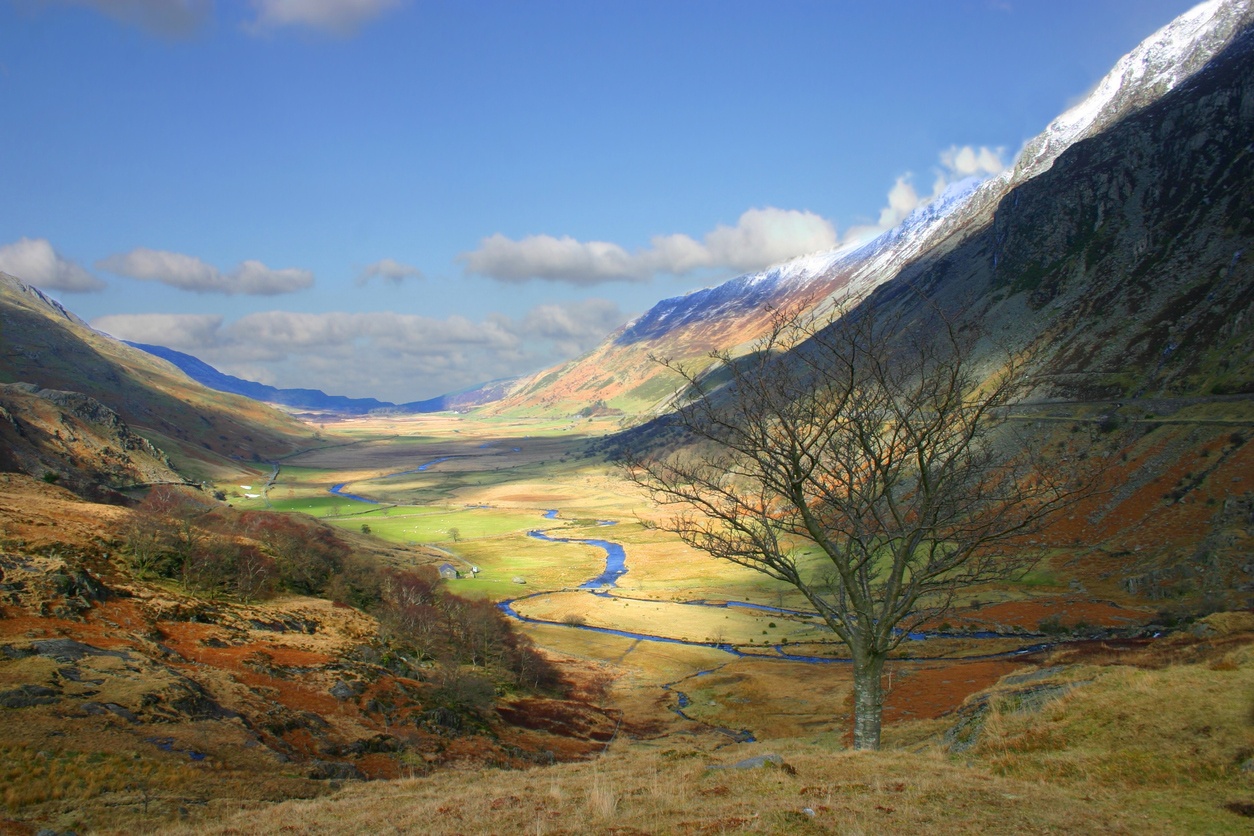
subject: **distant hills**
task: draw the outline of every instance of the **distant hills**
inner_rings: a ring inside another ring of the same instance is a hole
[[[127,341],[129,345],[172,363],[194,380],[212,389],[294,409],[350,415],[362,415],[377,412],[424,413],[475,407],[499,399],[513,383],[512,379],[494,381],[475,387],[425,400],[399,404],[368,398],[353,398],[328,394],[319,389],[278,388],[223,373],[194,356],[165,347]]]

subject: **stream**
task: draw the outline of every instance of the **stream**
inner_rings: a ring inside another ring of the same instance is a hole
[[[521,622],[563,627],[648,642],[710,648],[744,659],[787,661],[809,664],[840,664],[853,662],[851,658],[818,656],[789,653],[779,644],[770,647],[770,653],[747,653],[728,643],[689,640],[584,624],[575,624],[525,616],[517,611],[513,604],[554,593],[550,590],[533,593],[499,602],[496,606],[508,616]],[[658,603],[654,600],[611,594],[619,578],[628,572],[623,544],[601,539],[553,537],[540,530],[531,530],[527,536],[547,542],[590,545],[606,551],[605,571],[577,587],[600,597]],[[747,730],[735,730],[710,724],[686,714],[684,710],[692,704],[689,695],[675,687],[688,679],[708,675],[722,669],[721,665],[660,686],[666,691],[677,696],[677,705],[670,710],[686,720],[701,723],[739,742],[753,742],[756,738]],[[691,600],[672,602],[680,605],[719,608],[743,608],[806,618],[816,617],[817,613],[748,602]],[[1025,634],[979,631],[967,633],[935,632],[913,632],[906,635],[909,641],[924,641],[930,638],[993,639],[1006,638],[1042,638]],[[1027,655],[1054,647],[1055,641],[1035,643],[1013,651],[961,657],[928,657],[926,661],[973,661]],[[542,517],[550,520],[557,519],[558,510],[547,510]],[[613,523],[601,520],[601,526]]]
[[[781,644],[769,646],[771,653],[746,653],[730,643],[691,640],[583,624],[574,624],[522,615],[514,608],[515,603],[553,594],[552,590],[536,592],[499,602],[496,606],[509,616],[521,622],[565,627],[642,641],[712,648],[740,658],[790,661],[814,664],[851,663],[851,658],[807,655],[788,653]],[[577,587],[598,596],[619,600],[659,603],[655,600],[610,593],[611,589],[617,588],[617,580],[627,572],[625,549],[622,544],[602,539],[553,537],[540,530],[531,530],[526,536],[548,542],[589,545],[602,549],[606,554],[605,571]],[[670,602],[683,606],[695,606],[715,608],[742,608],[807,618],[817,617],[817,613],[740,601],[721,601],[692,600]],[[906,638],[911,641],[924,641],[931,638],[962,639],[1020,639],[1043,638],[1032,634],[977,631],[956,633],[937,632],[910,632]],[[1030,654],[1054,646],[1054,642],[1034,643],[1018,650],[992,654],[956,657],[927,657],[927,661],[963,661],[998,658]],[[544,513],[544,519],[556,519],[558,511],[551,510]]]
[[[539,530],[528,531],[528,537],[555,543],[574,543],[590,545],[602,549],[606,552],[606,568],[601,574],[580,585],[580,589],[616,588],[618,578],[627,573],[625,549],[622,545],[611,541],[596,539],[581,539],[555,538]]]
[[[364,503],[376,505],[385,504],[380,501],[359,495],[346,492],[343,490],[350,482],[341,482],[328,488],[328,492],[336,496]],[[426,463],[416,468],[400,471],[373,478],[382,479],[411,474],[426,472],[428,468],[457,457],[458,456],[445,456]]]

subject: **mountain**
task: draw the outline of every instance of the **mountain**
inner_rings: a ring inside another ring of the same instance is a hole
[[[1005,347],[1029,357],[1037,387],[1020,412],[1040,419],[1026,428],[1045,450],[1064,433],[1094,428],[1111,439],[1109,493],[1053,532],[1059,546],[1096,581],[1117,579],[1124,589],[1166,606],[1251,606],[1254,602],[1254,566],[1247,557],[1254,496],[1248,480],[1254,466],[1254,152],[1254,35],[1245,5],[1246,25],[1198,70],[1161,95],[1059,153],[1048,168],[1014,187],[997,205],[991,220],[955,245],[915,261],[873,293],[868,302],[924,324],[935,307],[956,313],[959,328],[972,323]],[[1147,67],[1139,78],[1164,78]]]
[[[1116,69],[1117,92],[1104,81],[1095,94],[1119,115],[1081,105],[1086,120],[1063,118],[1059,132],[1029,144],[1015,170],[937,208],[937,221],[909,224],[850,257],[860,266],[879,260],[889,271],[863,274],[871,288],[859,305],[871,306],[883,317],[911,324],[903,341],[936,324],[939,309],[959,331],[970,328],[983,337],[976,367],[991,377],[1002,368],[998,357],[1007,349],[1028,360],[1035,388],[1013,413],[1018,428],[1043,452],[1065,446],[1068,435],[1081,432],[1102,442],[1106,489],[1075,514],[1057,522],[1045,538],[1060,562],[1083,585],[1115,585],[1166,608],[1199,609],[1254,606],[1254,564],[1249,561],[1249,534],[1254,508],[1254,273],[1254,31],[1247,2],[1200,7],[1214,16],[1239,8],[1241,26],[1217,41],[1213,29],[1173,24]],[[1169,44],[1181,55],[1180,32],[1195,31],[1209,57],[1196,71],[1148,99],[1137,84],[1175,77],[1153,63]],[[676,441],[664,414],[607,442],[610,454]],[[820,282],[799,269],[814,258],[785,265],[790,288]],[[717,310],[725,321],[731,299],[692,311],[675,332],[691,332],[699,310]],[[921,233],[931,238],[906,259],[895,255]],[[827,275],[849,274],[836,260]],[[728,283],[743,293],[753,280]],[[673,335],[656,326],[662,346]],[[649,316],[617,335],[620,340]]]
[[[1198,71],[1155,100],[1058,154],[1048,169],[1015,186],[998,204],[990,221],[956,245],[914,261],[876,291],[872,301],[917,306],[915,290],[945,309],[958,311],[1009,346],[1030,353],[1042,382],[1037,397],[1066,401],[1254,394],[1254,289],[1252,196],[1254,179],[1254,31],[1247,27]],[[1162,78],[1146,69],[1141,77]]]
[[[191,355],[161,346],[126,341],[127,345],[139,349],[169,362],[203,385],[215,390],[244,396],[258,401],[303,409],[337,412],[347,414],[364,414],[384,408],[394,408],[395,404],[379,401],[373,398],[350,398],[343,396],[333,396],[317,389],[282,389],[226,374]]]
[[[594,400],[636,415],[662,412],[679,380],[650,358],[660,356],[686,364],[702,364],[711,350],[745,351],[770,323],[770,311],[822,310],[849,298],[855,299],[900,276],[919,276],[963,244],[998,223],[999,236],[1008,237],[1006,204],[1018,205],[1026,194],[1053,187],[1028,187],[1051,170],[1068,151],[1162,100],[1171,91],[1206,73],[1210,63],[1238,40],[1253,20],[1249,0],[1213,0],[1191,10],[1151,36],[1121,60],[1085,100],[1053,121],[1044,132],[1026,145],[1011,169],[980,184],[969,180],[952,185],[937,201],[912,213],[903,224],[867,244],[807,256],[703,290],[661,302],[585,356],[524,379],[492,411],[573,412]],[[1176,148],[1177,152],[1215,156],[1200,133],[1194,140],[1199,145]],[[1249,106],[1238,104],[1235,112],[1221,118],[1243,118]],[[1035,229],[1018,225],[1016,235],[1032,237]],[[1017,265],[1001,263],[1001,276],[1008,276]],[[996,243],[989,251],[994,259],[1004,258]],[[1032,275],[1020,275],[1013,282],[1032,282]],[[1144,176],[1173,177],[1166,171]],[[1139,198],[1135,195],[1115,195],[1112,199]],[[1038,263],[1029,272],[1049,269]],[[1050,227],[1047,218],[1033,219]],[[1188,117],[1206,120],[1205,113]],[[1051,239],[1054,248],[1066,243]]]
[[[398,404],[370,398],[353,398],[328,394],[318,389],[280,388],[247,380],[224,373],[191,355],[165,347],[126,341],[128,345],[170,362],[200,384],[218,391],[239,395],[258,401],[296,409],[350,415],[361,415],[380,411],[414,413],[423,413],[475,407],[499,399],[512,383],[512,379],[494,381],[464,390],[421,401]]]
[[[69,427],[92,422],[124,448],[131,444],[114,419],[161,451],[155,460],[163,462],[166,453],[183,478],[202,479],[239,467],[236,461],[269,459],[292,452],[313,436],[312,431],[291,417],[249,399],[208,390],[170,364],[98,332],[48,296],[11,275],[0,273],[0,383],[30,385],[6,389],[5,403],[23,402],[7,410],[20,424],[38,414],[45,420],[65,421]],[[69,477],[95,471],[71,461],[74,456],[91,458],[84,449],[73,451],[45,448],[43,460],[29,451],[7,455],[9,468],[26,461],[30,467]],[[116,472],[114,482],[155,481],[151,463],[144,462],[133,471]],[[64,418],[53,418],[47,410],[56,408]],[[94,435],[82,427],[83,439]]]

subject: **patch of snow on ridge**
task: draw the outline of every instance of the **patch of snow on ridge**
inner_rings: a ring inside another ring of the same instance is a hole
[[[1185,13],[1154,33],[1123,57],[1084,100],[1053,120],[1044,132],[1026,146],[1016,165],[1014,181],[1021,182],[1048,170],[1059,155],[1075,142],[1101,131],[1115,120],[1161,96],[1189,77],[1220,52],[1243,27],[1250,14],[1250,0],[1208,0]]]
[[[898,226],[869,241],[798,257],[758,272],[741,275],[720,284],[661,301],[643,315],[626,325],[614,342],[625,344],[655,338],[684,325],[716,319],[740,311],[757,310],[768,304],[778,304],[785,293],[803,289],[816,282],[833,279],[839,271],[848,277],[847,294],[859,294],[892,277],[900,266],[922,250],[938,231],[972,199],[983,183],[979,177],[970,177],[951,184],[935,201],[916,209]]]

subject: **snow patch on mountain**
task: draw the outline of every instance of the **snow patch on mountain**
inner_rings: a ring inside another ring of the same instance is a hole
[[[929,245],[951,214],[961,209],[981,185],[980,178],[970,177],[952,184],[934,201],[913,211],[900,225],[870,241],[799,257],[759,272],[741,275],[722,284],[661,301],[639,318],[627,324],[614,342],[625,344],[657,338],[679,327],[749,312],[758,312],[770,305],[778,305],[789,296],[804,295],[825,284],[824,295],[844,289],[841,298],[869,291]]]
[[[1208,0],[1163,27],[1122,58],[1083,101],[1056,118],[1043,133],[1025,145],[1013,168],[986,180],[970,178],[953,184],[931,203],[914,211],[900,225],[869,242],[803,256],[756,273],[741,275],[720,285],[662,301],[623,329],[614,340],[620,345],[656,339],[679,327],[784,305],[790,300],[810,298],[823,286],[830,305],[861,296],[894,277],[905,265],[963,227],[975,228],[990,219],[998,203],[1016,186],[1048,170],[1059,156],[1074,143],[1097,134],[1121,118],[1148,105],[1190,77],[1224,49],[1252,21],[1251,0]]]
[[[1044,132],[1026,145],[1015,166],[1014,183],[1022,182],[1048,170],[1060,154],[1077,141],[1100,132],[1117,120],[1157,99],[1194,74],[1219,53],[1251,20],[1250,0],[1210,0],[1193,8],[1147,38],[1121,59],[1085,99],[1056,118]]]

